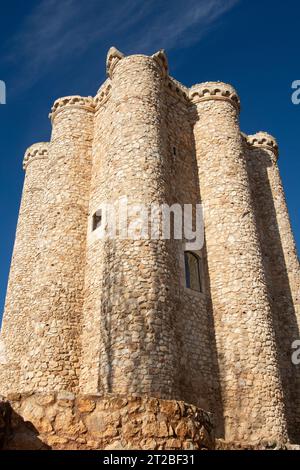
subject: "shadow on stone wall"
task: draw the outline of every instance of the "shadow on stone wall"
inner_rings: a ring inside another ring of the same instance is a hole
[[[9,402],[0,402],[0,450],[51,450],[51,448],[42,442],[38,437],[39,432],[36,429],[30,422],[25,422],[23,418],[14,411]]]
[[[267,168],[274,165],[268,152],[262,149],[252,149],[247,160],[249,180],[252,193],[252,198],[263,262],[272,313],[272,319],[274,328],[278,362],[283,388],[285,408],[287,417],[289,438],[292,443],[300,443],[300,400],[299,396],[300,390],[300,370],[292,362],[292,344],[294,340],[299,339],[299,330],[296,315],[281,238],[274,201],[274,195],[271,188]]]
[[[218,359],[218,353],[217,349],[215,327],[214,323],[213,308],[211,296],[210,279],[207,262],[207,256],[206,245],[205,245],[203,254],[205,277],[205,287],[207,298],[207,305],[208,319],[210,324],[212,363],[213,370],[212,374],[213,386],[212,409],[207,411],[212,412],[214,417],[215,434],[217,438],[225,438],[225,427],[224,412],[220,374]]]
[[[213,413],[213,418],[215,430],[215,434],[217,438],[225,438],[225,429],[224,412],[222,394],[222,390],[220,378],[220,372],[218,360],[218,355],[214,320],[213,307],[211,297],[211,285],[207,261],[207,255],[206,240],[204,240],[204,244],[202,256],[203,256],[204,284],[205,288],[207,311],[208,330],[210,334],[209,340],[210,344],[211,364],[210,362],[211,372],[211,386],[209,391],[210,399],[210,407],[209,412]],[[196,204],[203,204],[202,200],[201,189],[198,174],[198,165],[196,155],[196,145],[194,137],[192,142],[193,152],[193,165],[196,176],[195,180],[199,197]],[[198,120],[198,115],[196,107],[194,107],[191,115],[194,120]]]

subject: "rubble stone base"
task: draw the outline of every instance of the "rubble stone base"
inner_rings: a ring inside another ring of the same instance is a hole
[[[126,397],[113,395],[101,396],[76,396],[67,392],[43,394],[16,394],[7,396],[0,404],[0,449],[7,450],[37,450],[41,449],[66,450],[104,450],[143,449],[152,450],[161,449],[171,450],[182,449],[191,450],[214,449],[213,427],[210,414],[192,405],[177,401],[135,396]]]

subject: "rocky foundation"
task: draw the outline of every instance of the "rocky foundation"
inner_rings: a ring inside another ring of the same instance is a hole
[[[144,397],[125,397],[113,395],[103,397],[83,395],[75,397],[72,393],[63,392],[52,394],[32,394],[12,395],[0,403],[0,449],[5,450],[132,450],[140,449],[151,450],[174,450],[178,449],[193,450],[205,450],[214,448],[214,440],[212,418],[210,414],[196,407],[180,401],[168,400],[162,400]]]

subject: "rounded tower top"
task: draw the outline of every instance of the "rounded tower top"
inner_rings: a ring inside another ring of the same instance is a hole
[[[26,172],[26,170],[29,164],[30,163],[35,160],[42,160],[47,158],[48,154],[48,152],[49,142],[40,142],[42,143],[38,143],[34,144],[27,149],[24,156],[23,163],[23,168]]]
[[[272,151],[276,156],[278,159],[278,154],[279,150],[278,148],[278,144],[275,138],[269,134],[265,132],[258,132],[257,134],[251,135],[248,136],[247,141],[250,146],[265,148]]]
[[[55,101],[51,109],[51,114],[50,112],[49,117],[52,122],[59,112],[68,107],[78,108],[85,109],[91,112],[95,112],[95,105],[94,100],[91,96],[87,97],[84,97],[76,95],[74,96],[69,96],[60,98]]]
[[[212,100],[216,100],[229,101],[237,108],[238,112],[240,111],[240,100],[238,95],[235,89],[232,85],[221,82],[203,82],[195,85],[190,88],[189,96],[192,102],[196,103],[204,101]]]
[[[108,52],[107,57],[106,66],[106,70],[108,77],[112,79],[116,67],[119,62],[126,57],[128,58],[133,57],[149,57],[153,59],[158,65],[162,72],[163,76],[168,76],[168,62],[166,54],[164,50],[162,49],[157,52],[151,56],[146,56],[142,54],[134,54],[129,56],[125,56],[124,54],[114,47],[111,47]]]

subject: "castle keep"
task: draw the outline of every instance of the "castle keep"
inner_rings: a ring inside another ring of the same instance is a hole
[[[262,131],[251,137],[241,133],[239,123],[240,99],[232,86],[218,82],[199,83],[188,89],[169,75],[167,59],[163,50],[151,56],[139,55],[125,56],[113,47],[107,57],[107,78],[95,97],[70,96],[56,100],[51,111],[52,133],[50,142],[34,144],[25,152],[24,167],[26,173],[1,334],[7,359],[0,367],[0,392],[24,418],[32,420],[47,442],[63,447],[69,443],[57,440],[59,414],[51,420],[43,407],[72,402],[81,413],[101,411],[107,422],[102,433],[110,442],[123,442],[126,425],[122,425],[123,438],[117,438],[120,427],[116,414],[123,405],[127,410],[135,400],[155,402],[155,412],[143,404],[146,416],[137,418],[144,447],[195,448],[209,429],[203,422],[200,434],[190,430],[200,418],[209,421],[212,412],[215,433],[226,440],[248,443],[267,439],[296,442],[300,440],[300,370],[292,362],[292,342],[300,338],[299,263],[277,162],[279,149],[274,138]],[[184,241],[175,239],[103,239],[94,235],[102,221],[98,209],[104,201],[116,201],[125,196],[130,204],[204,204],[205,243],[201,252],[187,252]],[[178,415],[178,423],[162,431],[160,417],[165,413],[168,424]],[[117,398],[125,401],[114,405],[110,423],[103,411]],[[89,447],[78,427],[73,436],[78,445]],[[157,426],[150,437],[142,426],[153,421]],[[82,421],[89,433],[95,421],[90,418]],[[183,401],[189,412],[177,411]],[[41,415],[33,417],[34,402]],[[117,422],[115,433],[106,431]],[[186,435],[180,431],[188,421]]]

